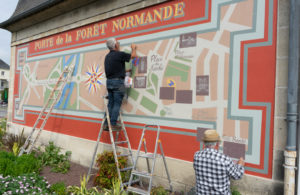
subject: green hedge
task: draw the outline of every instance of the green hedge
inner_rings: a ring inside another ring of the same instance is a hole
[[[0,174],[4,176],[4,177],[9,175],[12,176],[18,176],[26,173],[30,173],[34,172],[38,173],[39,172],[41,168],[41,164],[39,160],[32,155],[25,154],[19,157],[15,156],[14,154],[10,152],[0,151]]]

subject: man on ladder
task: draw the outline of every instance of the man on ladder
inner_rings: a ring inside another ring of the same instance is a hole
[[[125,69],[125,62],[129,62],[131,58],[137,57],[136,51],[137,47],[134,43],[131,46],[132,52],[130,54],[120,51],[120,44],[115,38],[111,38],[107,40],[106,44],[110,52],[106,55],[104,63],[105,67],[105,72],[107,80],[106,84],[108,92],[108,108],[112,130],[119,131],[122,127],[119,125],[117,125],[117,121],[122,103],[123,98],[125,94],[125,87],[124,82],[126,70]],[[107,120],[104,125],[104,130],[108,130]]]
[[[105,71],[107,79],[108,101],[107,106],[104,98],[105,110],[105,115],[103,119],[102,124],[98,136],[96,145],[94,151],[93,157],[88,173],[88,179],[89,177],[93,166],[99,143],[103,130],[109,131],[112,146],[119,179],[122,187],[128,185],[128,182],[122,182],[121,172],[132,170],[133,160],[132,152],[131,147],[125,127],[120,111],[120,109],[125,92],[125,87],[124,83],[125,75],[125,62],[129,62],[131,58],[136,58],[136,45],[133,44],[131,45],[132,51],[131,55],[120,51],[120,45],[115,38],[111,38],[107,40],[107,46],[110,51],[106,56],[104,64],[105,66]],[[118,159],[119,156],[124,156],[128,157],[132,164],[128,166],[121,169],[119,166]],[[128,150],[128,154],[118,154],[116,150],[118,146],[123,144],[127,145]],[[119,135],[120,131],[124,134],[125,140],[121,140]],[[115,138],[113,135],[112,131],[118,131]],[[121,125],[117,125],[118,116],[120,120]]]

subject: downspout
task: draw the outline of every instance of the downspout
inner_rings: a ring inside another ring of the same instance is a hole
[[[297,136],[298,114],[298,91],[299,69],[299,8],[299,4],[298,0],[290,0],[290,13],[289,36],[289,47],[288,70],[288,86],[287,109],[287,140],[284,154],[285,160],[284,169],[285,167],[284,180],[284,195],[295,195],[295,176],[297,149],[296,145],[297,141]]]

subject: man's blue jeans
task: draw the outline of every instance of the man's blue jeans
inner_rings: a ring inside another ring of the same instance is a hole
[[[124,79],[107,79],[106,86],[107,86],[108,96],[108,108],[110,119],[111,125],[116,125],[122,103],[123,98],[125,94],[125,92]]]

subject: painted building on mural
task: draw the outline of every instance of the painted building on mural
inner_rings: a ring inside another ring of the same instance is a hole
[[[224,153],[235,159],[244,156],[246,163],[246,175],[243,180],[237,183],[244,192],[256,192],[265,191],[282,193],[282,148],[274,135],[274,124],[276,124],[275,103],[276,94],[277,38],[278,22],[280,17],[277,0],[158,0],[140,1],[136,0],[122,1],[46,1],[20,1],[15,13],[9,20],[1,24],[1,27],[12,31],[12,50],[10,94],[8,121],[10,132],[19,132],[24,126],[29,133],[63,68],[74,64],[75,68],[70,82],[63,88],[63,93],[46,125],[39,141],[46,143],[50,140],[54,140],[56,144],[72,152],[72,160],[85,165],[89,165],[104,113],[104,103],[102,98],[106,93],[106,82],[103,65],[105,56],[108,52],[105,42],[108,37],[117,37],[123,51],[130,52],[130,44],[135,43],[138,47],[138,58],[125,65],[127,69],[132,68],[133,85],[127,91],[128,96],[122,107],[126,127],[132,147],[136,150],[144,124],[157,124],[161,126],[161,138],[173,182],[177,189],[188,191],[193,187],[195,180],[192,162],[194,153],[203,147],[200,141],[205,129],[216,129],[222,136],[223,141],[221,149]],[[99,148],[99,152],[109,149],[109,134],[105,132],[101,140],[103,144]],[[166,174],[158,169],[156,183],[166,184]],[[151,130],[148,143],[154,140],[155,132]]]

